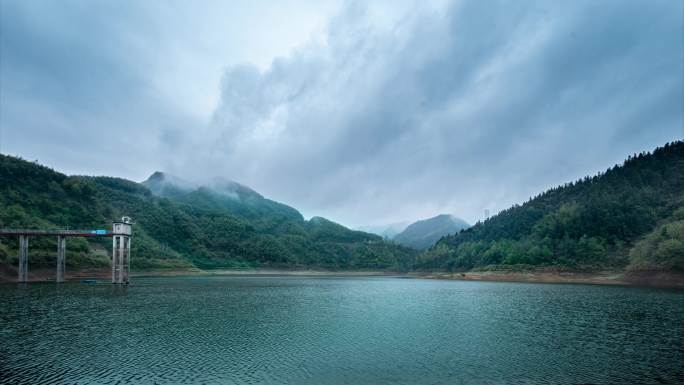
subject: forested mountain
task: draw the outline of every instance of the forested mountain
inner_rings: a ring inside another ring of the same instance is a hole
[[[443,214],[431,218],[414,222],[400,233],[396,235],[393,239],[396,243],[416,249],[420,250],[424,250],[432,246],[441,238],[447,235],[454,234],[469,227],[469,224],[459,218],[447,214]]]
[[[409,249],[384,242],[379,236],[351,230],[322,218],[314,218],[307,221],[293,208],[267,199],[247,187],[225,180],[217,180],[206,186],[197,186],[157,172],[143,184],[111,177],[68,176],[43,166],[14,157],[0,155],[0,227],[19,228],[108,228],[112,219],[127,215],[135,219],[132,264],[137,268],[198,266],[204,268],[257,267],[316,267],[353,269],[368,268],[409,269],[415,254]],[[74,266],[108,266],[109,239],[89,240],[73,238],[68,241],[67,264]],[[31,239],[30,260],[31,265],[54,264],[55,240],[47,238]],[[2,239],[0,245],[0,263],[16,264],[16,240]]]
[[[227,179],[215,178],[208,184],[193,184],[182,179],[162,172],[156,172],[141,184],[148,186],[154,195],[173,199],[174,201],[211,210],[223,210],[243,219],[249,220],[253,223],[272,222],[275,216],[283,220],[288,219],[299,221],[304,221],[303,217],[296,209],[281,203],[270,200],[248,187]]]
[[[148,179],[142,182],[153,194],[164,197],[175,197],[183,195],[192,191],[199,187],[193,183],[174,176],[157,171],[152,174]]]
[[[554,188],[456,234],[444,237],[417,258],[413,250],[383,241],[379,236],[352,230],[320,217],[305,220],[294,208],[265,198],[250,188],[227,180],[217,180],[204,185],[195,185],[162,173],[155,173],[143,184],[110,177],[67,176],[46,167],[11,156],[0,155],[0,227],[23,228],[108,228],[111,220],[127,214],[136,220],[132,262],[135,268],[180,267],[220,268],[265,266],[272,267],[317,267],[351,269],[359,268],[445,270],[453,271],[515,265],[542,266],[560,266],[578,269],[625,268],[636,270],[684,270],[684,142],[678,141],[645,153],[630,156],[622,165],[612,167],[605,172]],[[109,239],[69,239],[67,263],[72,266],[108,266]],[[32,265],[54,265],[55,239],[35,238],[31,240],[30,259]],[[0,263],[16,265],[16,240],[0,239]],[[418,229],[424,225],[420,222],[406,229]]]
[[[558,265],[579,268],[624,267],[636,269],[684,270],[684,142],[678,141],[656,149],[651,153],[643,153],[631,156],[621,165],[612,167],[605,172],[551,189],[520,205],[516,205],[491,218],[455,235],[444,238],[420,257],[416,268],[431,269],[464,270],[494,265]]]

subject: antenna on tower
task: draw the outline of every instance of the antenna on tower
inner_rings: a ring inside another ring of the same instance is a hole
[[[489,219],[490,213],[489,209],[485,209],[484,212],[485,220],[488,219]]]

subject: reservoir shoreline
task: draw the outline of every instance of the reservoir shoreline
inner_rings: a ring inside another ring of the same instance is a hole
[[[163,269],[131,271],[131,277],[211,276],[281,276],[356,277],[377,276],[407,278],[445,280],[478,281],[537,283],[610,285],[684,289],[684,273],[656,271],[625,272],[621,271],[599,271],[595,272],[534,270],[512,271],[483,271],[449,272],[440,271],[428,272],[398,272],[382,270],[342,270],[261,268],[253,269],[226,269],[206,270],[192,268],[188,269]],[[66,280],[98,279],[107,280],[111,278],[111,268],[86,268],[71,270],[67,268],[65,276]],[[55,269],[36,268],[29,271],[29,282],[44,282],[55,281]],[[0,264],[0,283],[8,283],[17,282],[16,267]]]
[[[660,288],[684,289],[684,274],[672,272],[654,271],[627,272],[621,271],[581,272],[566,271],[560,272],[537,271],[478,271],[457,273],[443,272],[430,272],[410,273],[417,278],[430,279],[472,281],[485,281],[508,282],[563,284],[585,284],[600,285],[633,286]]]
[[[206,270],[194,268],[186,269],[156,269],[131,271],[131,277],[158,277],[203,276],[299,276],[326,277],[343,276],[347,277],[380,276],[390,277],[395,276],[407,276],[407,274],[390,271],[378,270],[343,270],[283,269],[264,268],[252,269],[216,269]],[[65,275],[65,280],[97,279],[106,280],[111,279],[111,268],[89,268],[71,269],[67,268]],[[40,268],[29,269],[28,282],[44,282],[55,281],[55,268]],[[8,283],[17,282],[17,274],[16,267],[0,264],[0,283]]]

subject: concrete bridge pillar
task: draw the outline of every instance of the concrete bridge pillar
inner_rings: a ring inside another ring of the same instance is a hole
[[[113,242],[112,265],[112,283],[117,284],[129,284],[131,238],[126,235],[113,235]]]
[[[129,284],[130,261],[131,239],[131,226],[132,224],[129,217],[123,217],[121,222],[114,222],[112,231],[113,237],[112,270],[112,283],[117,284]]]
[[[65,264],[65,258],[66,236],[58,236],[57,239],[58,243],[57,244],[57,263],[56,282],[60,283],[64,282]]]
[[[126,238],[125,236],[125,255],[123,267],[124,269],[124,281],[127,285],[129,282],[130,266],[131,244],[131,238],[127,236]]]
[[[111,264],[112,270],[112,284],[116,283],[116,279],[117,257],[117,250],[118,252],[117,243],[118,236],[113,236],[112,239],[113,243],[112,256]]]
[[[119,283],[120,271],[120,247],[121,237],[116,234],[113,238],[113,242],[112,265],[112,283],[114,284]]]
[[[18,282],[28,282],[28,235],[19,235],[19,257]]]

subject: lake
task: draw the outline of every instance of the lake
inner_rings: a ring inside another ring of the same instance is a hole
[[[78,283],[56,284],[0,285],[0,383],[106,383],[345,384],[633,383],[684,383],[684,292],[628,287],[449,281],[392,278],[248,277],[215,276],[207,277],[135,278],[128,288],[106,284],[89,285]]]

